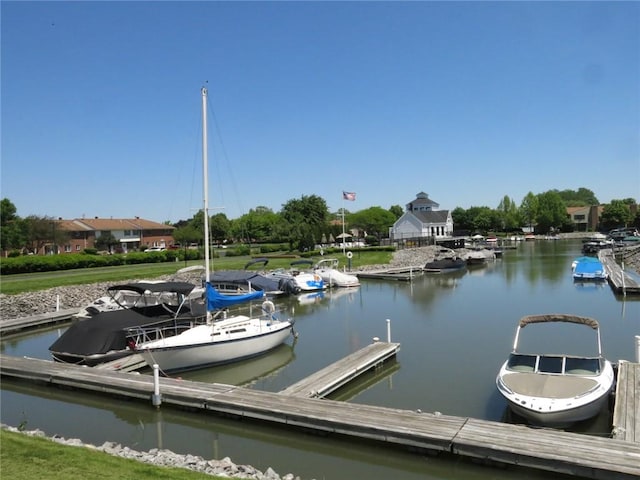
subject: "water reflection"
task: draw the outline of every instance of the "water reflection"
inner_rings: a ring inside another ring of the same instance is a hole
[[[195,370],[181,373],[180,377],[187,380],[209,383],[217,383],[247,387],[259,380],[266,381],[270,377],[274,376],[284,367],[295,359],[294,349],[295,345],[284,344],[258,357],[205,369]]]

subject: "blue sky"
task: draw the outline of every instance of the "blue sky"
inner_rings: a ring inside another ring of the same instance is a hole
[[[423,190],[444,209],[496,206],[506,194],[519,204],[529,191],[537,194],[552,189],[590,188],[601,202],[631,197],[640,200],[640,2],[15,2],[1,2],[2,198],[10,198],[21,216],[145,218],[163,222],[190,218],[202,205],[201,154],[201,86],[209,89],[210,207],[234,219],[260,205],[279,211],[287,201],[314,194],[324,198],[332,212],[343,206],[342,190],[356,192],[356,201],[344,204],[351,212],[375,206],[405,205]]]

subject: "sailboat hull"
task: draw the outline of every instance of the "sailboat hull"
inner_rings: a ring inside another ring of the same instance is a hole
[[[206,325],[198,326],[183,334],[148,344],[138,350],[149,366],[158,365],[161,371],[166,372],[182,371],[227,363],[260,355],[282,344],[291,335],[292,325],[290,321],[274,322],[265,322],[260,319],[260,324],[253,322],[237,329],[243,331],[237,333],[232,330],[222,331],[216,326]]]

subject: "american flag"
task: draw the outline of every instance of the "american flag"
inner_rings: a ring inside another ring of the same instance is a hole
[[[356,199],[356,193],[354,192],[349,192],[343,191],[343,199],[346,200],[351,201],[355,201]]]

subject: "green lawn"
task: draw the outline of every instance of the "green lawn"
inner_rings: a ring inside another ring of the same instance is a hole
[[[149,279],[176,273],[180,269],[186,266],[199,265],[201,261],[152,263],[48,272],[43,272],[28,274],[4,275],[0,277],[0,292],[9,295],[46,289],[55,287],[102,282],[112,282],[133,279]],[[377,264],[388,264],[392,258],[392,251],[358,251],[353,254],[351,261],[351,268],[357,268],[362,265]],[[246,256],[215,258],[212,262],[212,268],[217,270],[242,269],[252,257]],[[280,258],[274,257],[270,258],[266,269],[273,269],[283,267],[288,267],[295,258]],[[349,260],[341,253],[325,255],[326,258],[337,258],[340,262],[340,266],[348,266]],[[311,259],[315,262],[322,258],[318,256]]]
[[[2,479],[21,480],[43,479],[52,480],[82,480],[91,479],[120,480],[206,480],[220,480],[225,477],[212,476],[179,468],[161,467],[115,456],[88,448],[63,445],[48,439],[0,429],[0,469]]]

